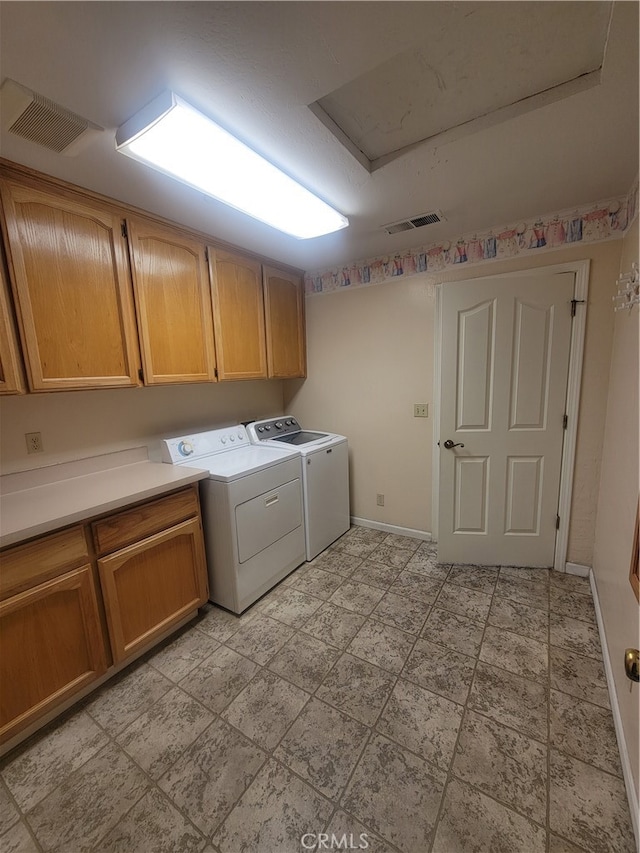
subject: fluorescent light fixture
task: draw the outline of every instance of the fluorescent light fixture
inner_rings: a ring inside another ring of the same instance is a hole
[[[312,238],[347,227],[349,220],[172,92],[168,91],[159,96],[117,130],[115,149],[177,179],[271,226],[300,239]]]

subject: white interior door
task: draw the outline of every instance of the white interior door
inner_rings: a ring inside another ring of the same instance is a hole
[[[444,562],[552,567],[554,559],[571,331],[571,303],[574,287],[574,273],[546,273],[445,284],[442,289],[439,509],[438,558]],[[459,445],[447,449],[445,441]]]

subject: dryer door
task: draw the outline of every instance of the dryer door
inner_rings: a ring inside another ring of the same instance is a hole
[[[297,528],[302,524],[302,495],[300,478],[291,481],[270,490],[241,504],[236,507],[236,528],[238,557],[241,564],[248,560]]]

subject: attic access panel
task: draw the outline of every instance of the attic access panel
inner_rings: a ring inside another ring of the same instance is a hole
[[[418,145],[455,139],[598,84],[603,63],[612,2],[540,2],[429,3],[432,17],[427,33],[410,35],[413,46],[309,105],[313,112],[370,172]]]

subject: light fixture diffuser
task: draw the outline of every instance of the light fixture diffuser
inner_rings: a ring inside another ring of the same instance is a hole
[[[312,238],[333,232],[348,226],[349,220],[171,91],[159,96],[117,130],[115,149],[179,180],[277,229],[300,239]]]

